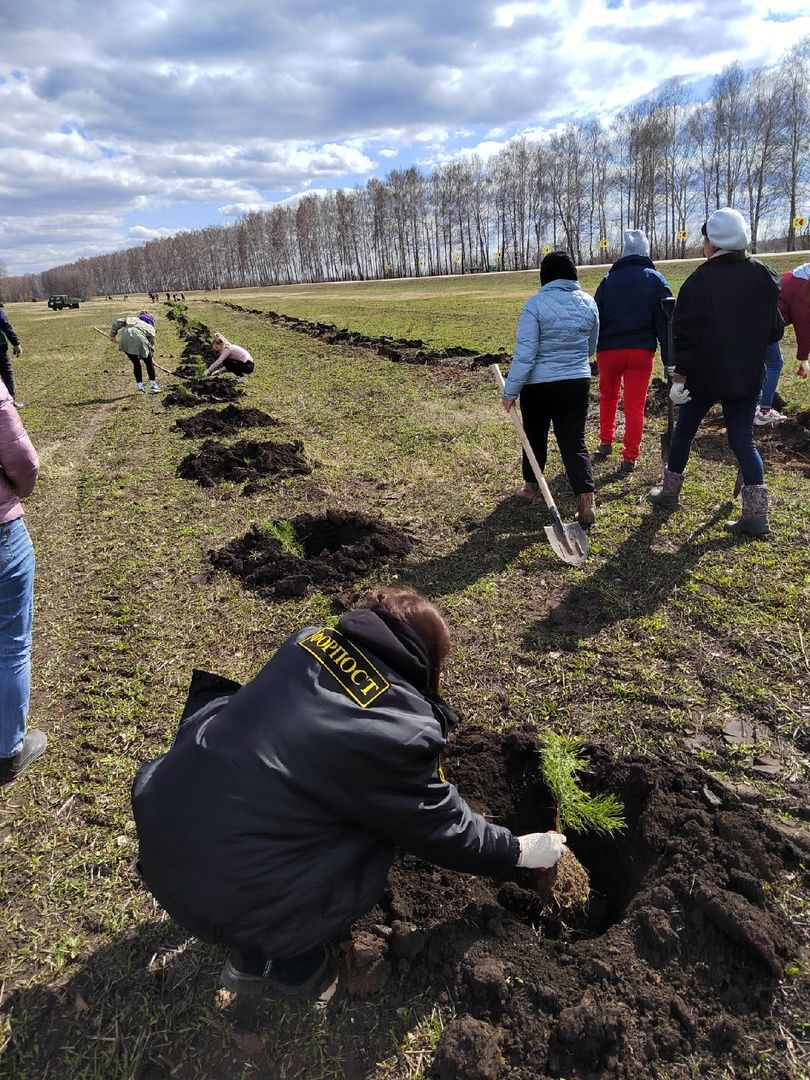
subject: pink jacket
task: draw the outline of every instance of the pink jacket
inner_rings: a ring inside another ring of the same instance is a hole
[[[781,275],[781,290],[779,298],[779,309],[786,323],[793,325],[797,342],[797,358],[800,362],[810,357],[810,300],[806,292],[810,286],[810,262]]]
[[[230,357],[238,361],[251,361],[252,357],[248,350],[242,347],[235,345],[223,337],[224,346],[217,357],[222,361]]]
[[[13,520],[24,514],[20,499],[30,495],[34,488],[39,470],[39,458],[28,436],[6,386],[0,380],[0,523]]]

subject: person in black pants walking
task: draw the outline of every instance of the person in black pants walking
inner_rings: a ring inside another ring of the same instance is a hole
[[[15,398],[15,383],[12,364],[9,355],[9,342],[13,349],[13,355],[18,358],[21,354],[21,348],[19,340],[10,323],[1,304],[0,307],[0,378],[7,388],[12,398]],[[22,403],[15,401],[15,405],[19,407]]]
[[[516,346],[503,393],[504,408],[509,412],[519,395],[524,429],[541,468],[546,469],[549,426],[553,428],[570,484],[577,498],[577,518],[583,526],[590,526],[595,519],[594,479],[591,460],[585,441],[591,375],[589,359],[595,352],[599,330],[599,314],[594,300],[580,289],[574,262],[566,252],[559,251],[545,255],[540,268],[541,289],[527,301],[518,324]],[[522,467],[524,482],[515,492],[516,497],[531,504],[539,492],[528,459],[524,452]]]

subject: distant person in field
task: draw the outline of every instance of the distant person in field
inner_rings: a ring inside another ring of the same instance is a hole
[[[250,683],[242,687],[219,676],[197,673],[172,748],[140,769],[133,783],[133,808],[139,842],[139,869],[148,888],[170,915],[200,939],[230,949],[222,973],[223,986],[237,993],[317,996],[334,978],[332,943],[376,904],[382,894],[396,847],[458,872],[509,877],[518,866],[535,869],[554,866],[565,849],[565,835],[552,831],[519,836],[473,812],[442,772],[439,759],[458,718],[440,696],[441,673],[451,646],[449,626],[434,605],[421,595],[403,588],[384,588],[368,596],[362,606],[342,616],[336,628],[308,626],[289,637]]]
[[[544,256],[540,269],[541,288],[525,305],[518,324],[515,350],[504,388],[503,405],[508,412],[519,396],[524,429],[541,469],[546,470],[549,428],[553,427],[569,482],[577,499],[577,519],[584,526],[590,526],[595,519],[594,479],[591,458],[585,443],[585,427],[588,411],[591,375],[589,358],[595,352],[599,331],[599,316],[596,304],[580,287],[574,262],[566,252],[558,251]],[[528,503],[534,502],[539,490],[525,451],[522,460],[523,483],[515,492],[516,498]]]
[[[204,373],[204,377],[207,378],[223,370],[230,372],[240,381],[254,371],[255,365],[253,358],[247,349],[231,343],[222,335],[218,333],[213,336],[212,346],[218,354],[217,358]]]
[[[660,301],[673,295],[666,280],[656,269],[650,257],[650,246],[645,233],[639,230],[627,230],[624,234],[621,258],[615,262],[596,290],[595,299],[599,312],[599,337],[596,356],[599,375],[599,406],[600,444],[594,455],[594,461],[604,460],[612,453],[619,399],[623,392],[624,410],[624,430],[621,475],[629,475],[635,468],[642,440],[646,399],[657,345],[660,345],[664,367],[669,366],[667,329],[668,321]]]
[[[779,308],[786,324],[793,326],[797,343],[798,377],[805,378],[810,374],[810,262],[806,262],[781,275],[781,289],[779,301]]]
[[[11,359],[9,355],[9,343],[12,348],[14,357],[21,357],[21,348],[19,340],[1,304],[0,305],[0,379],[5,385],[12,399],[15,397],[15,381]],[[17,402],[18,407],[23,403]]]
[[[32,543],[24,522],[21,499],[31,494],[36,482],[39,466],[38,456],[27,434],[5,383],[0,380],[0,784],[14,780],[45,750],[47,739],[41,731],[26,728],[30,693],[35,558]]]
[[[146,369],[150,382],[150,392],[157,394],[160,390],[156,378],[153,358],[156,341],[155,318],[149,311],[142,311],[136,316],[122,317],[112,322],[110,330],[110,339],[114,342],[119,333],[118,345],[120,350],[126,354],[132,363],[137,389],[139,393],[146,393],[142,373],[142,361]]]
[[[669,510],[677,509],[692,443],[700,424],[713,405],[721,403],[729,443],[743,476],[741,517],[725,526],[733,533],[760,536],[768,532],[768,494],[764,479],[764,465],[753,439],[754,418],[764,380],[764,359],[769,345],[780,340],[785,326],[778,308],[780,281],[772,269],[746,254],[751,232],[740,211],[728,207],[716,210],[702,226],[704,261],[686,280],[680,290],[674,316],[675,369],[670,396],[680,409],[661,486],[651,490],[648,497],[655,506]]]

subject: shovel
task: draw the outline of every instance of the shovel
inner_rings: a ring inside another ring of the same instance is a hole
[[[674,405],[669,395],[672,385],[672,379],[668,374],[667,379],[667,430],[660,435],[662,461],[666,468],[671,443],[674,424]],[[661,306],[667,318],[668,366],[672,366],[674,362],[674,343],[673,322],[676,297],[666,297],[661,300]]]
[[[552,549],[561,560],[569,564],[577,566],[584,563],[589,553],[588,539],[580,523],[568,524],[563,523],[549,488],[526,435],[517,410],[513,407],[509,413],[549,511],[553,524],[544,528]],[[502,395],[504,388],[504,380],[498,364],[491,364],[490,368],[499,385]]]

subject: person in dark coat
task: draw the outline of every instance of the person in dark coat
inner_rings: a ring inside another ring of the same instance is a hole
[[[702,226],[705,261],[689,276],[680,290],[674,316],[675,372],[670,396],[680,409],[661,486],[648,493],[651,503],[665,509],[676,509],[693,440],[704,416],[717,401],[722,405],[728,440],[742,473],[742,516],[726,526],[732,532],[763,536],[768,530],[768,495],[764,480],[764,465],[753,441],[753,423],[765,373],[764,359],[768,345],[781,339],[785,325],[778,310],[779,278],[772,269],[746,254],[751,232],[739,211],[729,207],[716,210]]]
[[[628,475],[634,470],[642,439],[646,399],[657,345],[661,346],[664,368],[669,364],[666,352],[668,321],[660,301],[673,295],[666,280],[654,267],[646,234],[639,230],[629,230],[624,233],[622,257],[616,261],[597,288],[595,299],[599,312],[599,336],[596,356],[599,375],[600,446],[593,456],[595,461],[603,460],[612,453],[618,402],[623,390],[624,404],[624,432],[621,474]]]
[[[403,589],[382,589],[340,620],[336,629],[309,626],[290,637],[253,680],[243,687],[213,675],[211,685],[194,687],[172,749],[140,770],[133,785],[133,808],[140,846],[139,868],[146,885],[169,914],[200,939],[230,948],[222,973],[223,986],[238,993],[316,994],[333,972],[330,943],[380,899],[396,846],[455,871],[507,877],[517,867],[551,867],[562,854],[566,837],[554,832],[518,836],[472,812],[441,770],[438,759],[457,718],[438,694],[441,668],[450,648],[449,628],[435,607],[419,594]]]
[[[0,378],[7,388],[13,400],[15,396],[15,382],[12,363],[9,354],[9,343],[12,347],[14,357],[19,357],[22,353],[20,342],[1,304],[0,305]],[[17,407],[21,407],[21,402],[14,401]]]

